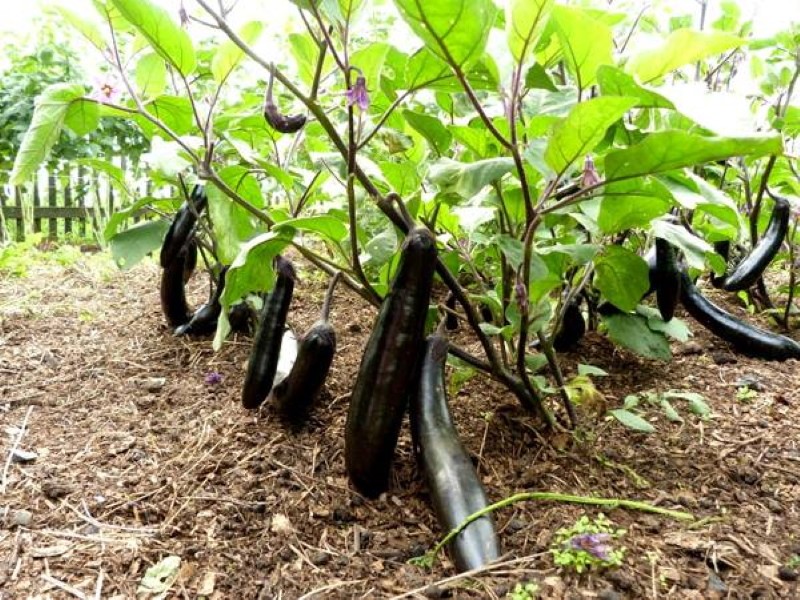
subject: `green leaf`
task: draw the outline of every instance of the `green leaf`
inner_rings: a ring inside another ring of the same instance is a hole
[[[741,38],[730,34],[718,32],[700,32],[687,29],[680,29],[673,32],[664,40],[663,44],[655,48],[641,52],[631,57],[624,68],[627,72],[637,77],[639,81],[646,83],[654,80],[680,67],[726,51],[740,46],[746,41]]]
[[[96,48],[103,53],[107,47],[105,39],[99,29],[92,23],[61,5],[52,5],[44,8],[45,12],[50,12],[55,13],[62,19],[77,30],[87,40]]]
[[[257,231],[257,226],[252,214],[235,202],[211,182],[207,187],[209,215],[213,224],[220,258],[225,263],[230,263],[235,259],[239,252],[241,245],[253,237]],[[264,202],[258,182],[253,176],[249,174],[246,168],[238,165],[231,165],[219,171],[219,176],[229,187],[250,204],[258,209],[263,208]]]
[[[119,167],[105,160],[92,158],[82,158],[74,161],[76,165],[86,166],[91,169],[101,172],[108,176],[110,182],[114,184],[115,188],[126,196],[130,196],[131,193],[127,186],[124,171]]]
[[[652,433],[656,430],[650,423],[637,415],[625,409],[615,409],[608,412],[627,428],[640,433]]]
[[[249,293],[266,292],[270,291],[274,285],[274,272],[272,264],[274,258],[291,242],[276,232],[268,232],[256,236],[242,245],[235,259],[231,264],[226,276],[226,284],[221,299],[223,306],[227,308]]]
[[[79,136],[83,136],[95,130],[99,124],[99,111],[98,104],[91,100],[81,98],[74,101],[69,105],[63,124]]]
[[[289,35],[289,46],[297,66],[297,71],[300,77],[306,84],[310,84],[313,80],[315,72],[315,67],[319,52],[319,48],[316,43],[312,40],[308,34],[303,34],[293,33]]]
[[[487,159],[469,163],[462,163],[445,157],[431,165],[428,175],[431,181],[443,191],[453,191],[464,198],[471,198],[486,186],[513,170],[514,164],[511,158],[501,158]]]
[[[396,162],[387,162],[379,162],[379,166],[386,180],[390,185],[392,189],[402,197],[418,192],[420,188],[421,179],[416,165],[410,161]]]
[[[436,2],[422,2],[418,0],[393,0],[401,15],[411,28],[424,42],[427,47],[446,62],[459,66],[463,69],[483,56],[490,31],[495,20],[496,9],[491,0],[440,0]]]
[[[31,123],[24,135],[18,152],[15,158],[9,181],[11,185],[20,185],[29,179],[44,160],[59,137],[71,103],[82,97],[85,89],[79,84],[67,84],[61,83],[52,85],[44,89],[36,99],[34,105],[34,111]]]
[[[369,45],[353,53],[350,58],[350,64],[360,69],[367,82],[367,86],[370,90],[380,82],[384,63],[391,47],[388,43],[370,43]]]
[[[190,38],[187,32],[172,20],[167,10],[158,6],[151,0],[111,0],[122,16],[140,32],[157,52],[184,76],[189,75],[196,67],[195,52]]]
[[[711,414],[711,410],[702,395],[694,392],[689,392],[670,391],[662,393],[665,398],[682,399],[687,401],[689,405],[689,408],[692,413],[701,417],[706,417]]]
[[[690,267],[701,269],[705,268],[705,258],[710,255],[716,255],[712,247],[708,242],[688,231],[685,227],[668,222],[664,220],[657,220],[652,223],[654,235],[666,240],[682,251],[686,259],[687,263]]]
[[[755,157],[772,154],[781,154],[783,150],[780,136],[768,135],[738,138],[704,137],[682,131],[662,131],[651,134],[639,143],[624,149],[609,152],[605,158],[605,173],[607,179],[620,179],[661,172],[737,156],[750,156]]]
[[[593,18],[586,10],[558,5],[553,11],[553,17],[558,37],[567,67],[570,72],[576,79],[580,89],[584,89],[595,83],[597,70],[600,65],[609,64],[614,64],[612,53],[613,49],[612,31],[606,24]]]
[[[276,225],[274,229],[280,231],[287,229],[293,229],[313,232],[336,243],[343,241],[348,235],[348,227],[339,219],[330,215],[315,215],[313,216],[303,217],[286,220]]]
[[[634,309],[649,287],[649,270],[646,262],[636,254],[620,246],[607,246],[601,256],[595,259],[596,276],[595,285],[611,303],[624,311],[629,311]]]
[[[646,226],[655,218],[665,214],[673,204],[669,189],[661,182],[652,178],[646,177],[615,182],[604,187],[597,220],[598,225],[604,233],[616,233],[627,229]]]
[[[608,372],[602,369],[592,365],[578,363],[578,374],[585,376],[608,376]]]
[[[146,196],[127,206],[124,209],[118,210],[109,218],[102,235],[107,242],[116,235],[121,225],[127,220],[135,215],[141,210],[146,207],[152,206],[160,209],[165,212],[170,211],[174,209],[174,201],[170,198],[162,199],[158,199],[151,196]]]
[[[663,334],[653,331],[648,327],[645,319],[638,314],[618,313],[602,317],[611,340],[620,345],[643,357],[667,361],[671,360],[671,353],[669,343]]]
[[[545,69],[538,63],[534,63],[527,71],[525,77],[525,87],[529,89],[542,89],[553,92],[557,92],[559,90],[555,85]]]
[[[211,70],[214,80],[219,84],[225,81],[233,71],[240,63],[245,56],[244,52],[232,41],[228,40],[219,46],[211,62]],[[244,25],[238,34],[241,39],[251,46],[255,44],[259,38],[263,30],[263,23],[260,21],[251,21]]]
[[[166,95],[161,95],[145,105],[146,110],[154,116],[165,123],[173,132],[179,135],[184,135],[190,132],[194,124],[194,120],[191,103],[189,99],[185,97]]]
[[[667,419],[672,422],[678,422],[682,423],[683,420],[678,413],[667,399],[662,396],[659,401],[659,404],[664,411]]]
[[[145,98],[150,98],[158,95],[162,93],[166,87],[167,83],[167,73],[166,64],[163,58],[156,53],[152,52],[143,55],[137,63],[135,74],[135,80],[141,96]]]
[[[674,339],[680,342],[685,342],[690,338],[691,333],[685,322],[677,317],[673,317],[669,322],[664,322],[658,310],[648,306],[640,305],[636,307],[636,312],[645,318],[648,326],[651,330],[665,334],[669,338]]]
[[[363,5],[365,0],[338,0],[339,8],[341,14],[345,22],[350,22]]]
[[[506,28],[509,48],[514,59],[521,64],[536,45],[548,20],[554,4],[554,0],[512,0],[506,4],[505,14]]]
[[[421,113],[414,112],[409,110],[404,110],[402,114],[408,124],[416,131],[423,135],[437,155],[443,155],[448,149],[452,141],[452,135],[438,118]]]
[[[609,65],[601,65],[597,71],[597,79],[603,96],[624,96],[637,98],[637,107],[648,108],[663,108],[670,109],[674,108],[672,103],[655,91],[638,84],[633,77],[616,67]]]
[[[169,226],[168,222],[161,220],[148,221],[134,225],[126,230],[118,233],[110,239],[112,258],[119,268],[126,270],[137,264],[149,253],[159,249]]]
[[[631,108],[636,104],[636,99],[623,97],[599,97],[577,104],[571,111],[565,120],[555,126],[545,152],[545,159],[550,167],[559,174],[563,173],[575,160],[592,151],[603,138],[607,129],[616,122]]]

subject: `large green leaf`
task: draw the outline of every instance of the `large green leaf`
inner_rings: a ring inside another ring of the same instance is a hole
[[[311,216],[295,218],[284,221],[276,225],[274,229],[279,232],[287,231],[286,236],[287,238],[291,237],[291,230],[297,230],[313,232],[336,243],[342,242],[348,236],[348,230],[346,225],[339,219],[331,215],[315,215]]]
[[[663,220],[655,220],[652,224],[654,234],[658,237],[663,238],[682,251],[688,265],[693,268],[704,269],[706,259],[711,262],[722,261],[721,257],[714,252],[713,248],[708,242],[688,231],[685,227]],[[724,266],[717,263],[718,268]]]
[[[429,179],[443,190],[453,191],[465,198],[470,198],[476,194],[483,188],[513,170],[514,164],[512,158],[501,158],[487,159],[469,163],[463,163],[447,158],[443,158],[431,165],[429,172]]]
[[[166,95],[161,95],[145,105],[146,110],[169,127],[175,134],[182,135],[189,133],[194,125],[194,118],[191,103],[189,99],[185,97]]]
[[[669,189],[662,183],[649,177],[614,182],[604,188],[597,220],[597,224],[604,233],[608,234],[623,231],[627,229],[646,226],[653,219],[666,213],[672,205],[672,199]]]
[[[72,11],[61,5],[52,5],[45,8],[45,12],[52,12],[56,14],[83,35],[83,37],[91,43],[96,48],[102,52],[104,52],[107,46],[106,42],[102,34],[95,24]]]
[[[367,46],[353,53],[350,58],[350,64],[359,68],[366,80],[368,88],[376,87],[380,80],[383,67],[385,61],[388,53],[391,48],[389,44],[377,42],[378,43],[371,43]]]
[[[411,28],[424,42],[427,47],[448,63],[460,66],[462,69],[481,58],[484,52],[490,31],[495,20],[496,9],[491,0],[440,0],[436,2],[429,2],[421,0],[393,0],[401,15]]]
[[[510,0],[506,5],[505,20],[509,47],[514,59],[521,64],[536,45],[549,18],[551,10],[554,5],[554,0]]]
[[[114,185],[115,189],[126,196],[130,196],[131,192],[128,188],[124,171],[119,167],[107,161],[96,158],[83,158],[73,161],[76,166],[85,166],[93,170],[104,174],[108,177],[108,181]]]
[[[669,343],[665,336],[659,332],[652,331],[648,326],[645,318],[637,314],[619,313],[602,317],[611,340],[641,356],[666,361],[671,359],[671,353]]]
[[[625,67],[626,71],[637,77],[639,81],[646,83],[654,80],[680,67],[726,51],[742,45],[745,41],[740,37],[720,32],[701,32],[688,29],[680,29],[671,33],[659,47],[643,51],[631,57]]]
[[[638,84],[633,77],[616,67],[609,65],[601,65],[597,71],[597,79],[603,96],[625,96],[637,98],[637,106],[645,108],[674,108],[673,104],[654,90]]]
[[[66,117],[71,104],[82,97],[85,89],[79,84],[68,84],[64,83],[49,86],[36,98],[34,111],[31,123],[24,135],[18,152],[15,159],[10,179],[11,185],[20,185],[28,180],[47,156],[60,135]]]
[[[228,40],[219,46],[211,62],[211,71],[215,81],[220,84],[227,79],[230,74],[239,64],[245,56],[244,52],[232,41]],[[251,21],[243,26],[238,35],[243,40],[249,45],[255,44],[263,30],[263,23],[260,21]]]
[[[142,260],[147,254],[160,248],[164,237],[169,226],[168,222],[161,220],[155,220],[137,224],[124,231],[118,233],[110,238],[110,243],[113,261],[122,269],[129,269]]]
[[[272,263],[275,256],[281,252],[291,241],[276,232],[268,232],[256,236],[242,245],[239,252],[230,267],[226,276],[226,284],[221,299],[223,306],[228,307],[249,293],[266,292],[271,290],[274,284],[274,272]]]
[[[350,22],[361,8],[364,4],[364,0],[338,0],[339,10],[345,22]]]
[[[578,104],[572,109],[567,118],[555,126],[545,151],[545,159],[550,167],[559,174],[564,172],[575,160],[592,151],[603,138],[608,127],[617,121],[631,108],[637,103],[636,98],[618,97],[599,97]]]
[[[598,67],[605,64],[613,64],[613,40],[611,28],[599,20],[594,19],[588,11],[582,9],[563,6],[559,5],[554,8],[552,16],[554,20],[559,41],[567,67],[576,79],[580,89],[584,89],[595,83]]]
[[[213,224],[221,260],[226,263],[232,262],[239,252],[241,244],[252,238],[257,231],[252,214],[231,199],[214,184],[209,184],[207,188],[209,204],[209,214]],[[249,174],[246,168],[238,165],[230,165],[219,172],[220,178],[233,190],[246,201],[256,208],[263,208],[264,202],[258,182],[253,176]]]
[[[656,430],[650,423],[634,413],[625,409],[614,409],[609,411],[609,413],[627,428],[640,433],[652,433]]]
[[[135,80],[141,96],[145,98],[149,98],[157,96],[163,92],[167,84],[167,70],[165,61],[161,56],[154,52],[150,52],[143,55],[137,63],[135,74]]]
[[[595,285],[611,303],[624,311],[632,311],[649,288],[649,270],[646,262],[636,254],[620,246],[607,246],[599,257],[595,259],[595,266],[596,272]]]
[[[737,138],[705,137],[681,131],[664,131],[651,134],[639,143],[624,149],[609,152],[605,158],[605,172],[607,180],[620,179],[661,172],[741,155],[758,156],[782,153],[782,142],[780,136],[770,135]]]
[[[147,40],[155,50],[184,76],[190,74],[196,67],[195,53],[189,34],[173,20],[167,10],[157,5],[151,0],[112,0],[113,4],[127,21],[133,25]]]
[[[440,156],[444,154],[448,149],[452,140],[452,134],[441,122],[438,118],[421,113],[415,112],[408,110],[404,110],[403,115],[408,124],[426,139],[436,154]]]
[[[98,104],[92,100],[81,98],[70,103],[63,124],[79,136],[83,136],[95,130],[99,123],[99,111]]]

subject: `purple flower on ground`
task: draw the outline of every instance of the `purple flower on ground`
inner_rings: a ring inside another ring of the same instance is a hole
[[[222,375],[220,373],[211,371],[205,376],[204,380],[207,385],[215,385],[221,383],[223,379]]]
[[[101,77],[95,77],[93,81],[93,88],[88,97],[100,103],[107,104],[116,104],[122,95],[122,91],[117,81],[108,75]]]
[[[605,561],[610,560],[612,548],[608,543],[612,538],[610,534],[606,533],[598,533],[590,534],[580,534],[573,537],[568,542],[570,547],[574,550],[582,550],[587,552],[596,558]]]
[[[585,161],[580,183],[580,188],[587,188],[596,185],[602,181],[595,167],[592,157],[587,154]]]
[[[358,76],[353,87],[345,92],[348,107],[349,106],[357,105],[362,111],[366,111],[369,106],[369,99],[366,84],[366,79],[362,76]]]

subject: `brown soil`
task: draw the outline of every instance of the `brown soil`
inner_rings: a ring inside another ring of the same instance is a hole
[[[698,336],[669,364],[637,359],[593,333],[563,363],[569,375],[580,361],[606,369],[611,376],[594,380],[603,397],[581,404],[579,434],[544,434],[507,393],[481,375],[471,379],[450,399],[455,418],[492,501],[526,490],[645,500],[662,507],[690,511],[700,520],[688,524],[645,513],[548,502],[520,502],[495,514],[505,553],[504,560],[472,578],[458,578],[446,556],[429,570],[407,562],[430,548],[442,535],[427,502],[425,486],[414,464],[407,427],[402,431],[390,493],[370,502],[350,490],[344,471],[343,428],[349,392],[375,312],[342,289],[332,309],[340,344],[329,381],[310,425],[296,435],[284,428],[269,407],[257,413],[245,411],[238,402],[250,340],[239,336],[214,354],[209,341],[172,338],[159,312],[157,267],[151,262],[124,273],[108,271],[94,257],[67,267],[37,264],[26,279],[0,279],[0,422],[3,436],[0,505],[0,598],[133,598],[146,569],[172,554],[182,561],[170,598],[276,598],[503,597],[518,583],[537,581],[543,598],[798,598],[800,590],[785,565],[800,554],[800,380],[797,362],[767,363],[736,356],[690,321]],[[549,549],[555,530],[602,511],[627,532],[622,541],[627,550],[622,568],[577,575],[556,570]],[[670,389],[701,392],[714,411],[711,419],[702,422],[677,401],[684,423],[670,423],[657,406],[646,410],[656,434],[633,434],[605,415],[629,394]],[[302,272],[289,322],[301,332],[315,320],[325,284]],[[764,386],[753,399],[739,400],[734,381],[752,375]],[[17,448],[38,455],[28,462],[8,462],[22,424],[26,426]],[[221,373],[223,382],[210,386],[203,379],[210,371]],[[191,282],[195,300],[203,296],[203,282]]]

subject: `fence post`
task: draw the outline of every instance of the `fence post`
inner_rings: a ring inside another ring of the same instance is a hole
[[[14,186],[14,194],[17,208],[19,209],[19,218],[16,223],[16,237],[18,242],[24,241],[25,237],[25,213],[23,210],[21,190],[19,186]]]
[[[71,180],[72,168],[69,166],[66,167],[66,181],[63,189],[64,197],[64,207],[69,210],[72,206],[72,193]],[[64,221],[64,231],[65,235],[70,235],[72,232],[72,216],[67,215]]]
[[[57,183],[55,174],[51,171],[48,176],[48,206],[54,210],[57,205]],[[55,240],[58,236],[58,229],[57,220],[54,212],[48,220],[48,239]]]

